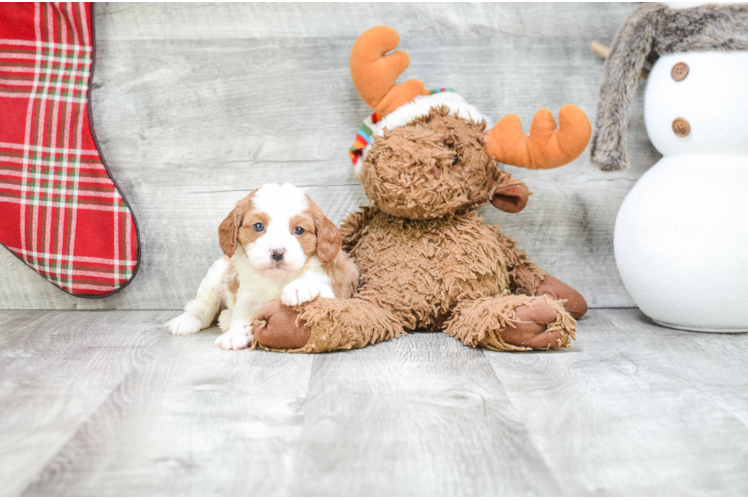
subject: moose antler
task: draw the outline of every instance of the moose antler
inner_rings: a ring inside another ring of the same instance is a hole
[[[385,56],[399,45],[399,34],[393,29],[386,26],[378,26],[368,30],[359,37],[353,46],[350,58],[350,72],[355,86],[363,100],[373,109],[381,113],[386,114],[409,102],[417,96],[428,94],[422,82],[416,79],[412,79],[396,86],[397,77],[409,67],[409,58],[406,52],[397,51]]]
[[[484,136],[487,150],[498,162],[531,169],[547,169],[559,167],[576,159],[584,150],[590,138],[591,132],[590,122],[584,112],[574,105],[565,105],[559,110],[559,127],[549,109],[541,109],[534,116],[529,134],[524,134],[519,117],[514,114],[506,115],[490,130]]]

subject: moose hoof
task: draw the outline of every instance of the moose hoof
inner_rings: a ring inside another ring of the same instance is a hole
[[[508,326],[502,333],[503,340],[510,344],[522,347],[529,347],[535,349],[542,349],[562,346],[564,336],[564,332],[556,330],[548,331],[548,325],[554,322],[557,317],[557,310],[544,300],[535,299],[528,305],[518,306],[515,311],[514,327]]]
[[[293,308],[286,306],[279,302],[273,302],[262,307],[257,314],[257,319],[267,322],[264,326],[259,326],[253,334],[260,344],[267,347],[277,349],[294,349],[304,347],[311,336],[311,330],[303,320],[298,320],[298,314]]]

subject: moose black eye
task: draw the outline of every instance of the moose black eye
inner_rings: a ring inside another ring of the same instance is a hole
[[[257,223],[252,226],[255,232],[262,232],[264,229],[264,225],[261,223]]]
[[[293,232],[295,236],[296,235],[302,235],[305,231],[305,229],[301,227],[295,227]]]

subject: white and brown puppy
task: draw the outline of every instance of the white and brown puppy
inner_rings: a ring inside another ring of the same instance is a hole
[[[307,195],[292,184],[265,184],[241,200],[219,227],[219,243],[226,256],[218,260],[212,265],[198,290],[197,297],[185,306],[185,312],[169,323],[169,332],[174,335],[190,335],[208,327],[224,307],[218,318],[219,327],[224,333],[217,338],[214,346],[226,349],[242,349],[248,346],[253,338],[250,322],[259,308],[268,300],[279,299],[284,305],[295,306],[318,298],[348,298],[355,292],[358,284],[358,269],[345,252],[341,250],[342,238],[339,230]]]

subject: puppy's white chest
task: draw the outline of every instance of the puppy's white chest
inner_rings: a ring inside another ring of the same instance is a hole
[[[266,276],[252,268],[243,250],[238,248],[233,259],[239,276],[239,288],[237,292],[237,302],[251,303],[257,307],[268,301],[281,299],[284,289],[291,283],[308,280],[303,278],[315,277],[314,281],[329,285],[329,279],[317,257],[312,257],[302,269],[283,278],[273,278]]]
[[[264,303],[270,300],[275,300],[280,298],[283,289],[291,280],[270,279],[254,273],[255,276],[240,276],[240,286],[237,293],[238,297],[243,297],[254,302]]]

